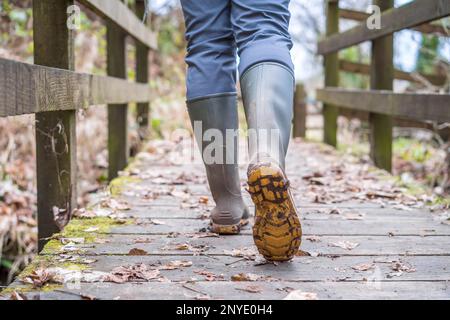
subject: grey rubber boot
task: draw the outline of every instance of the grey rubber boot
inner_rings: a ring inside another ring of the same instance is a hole
[[[242,225],[245,224],[249,216],[248,208],[245,205],[242,198],[238,164],[238,123],[237,102],[236,95],[222,95],[198,99],[188,102],[188,110],[198,145],[199,145],[205,165],[209,184],[212,195],[216,205],[211,214],[211,227],[212,231],[220,234],[238,234]],[[218,157],[215,152],[209,152],[211,150],[211,144],[215,143],[218,136],[223,139],[218,145],[220,151]],[[206,136],[207,142],[204,135],[207,130],[209,130]],[[229,139],[227,139],[227,130]],[[213,155],[212,159],[209,155]]]
[[[264,62],[256,65],[247,70],[241,77],[241,87],[246,116],[249,130],[249,151],[250,163],[258,163],[269,159],[279,164],[284,170],[285,164],[285,159],[289,144],[291,133],[293,114],[293,105],[295,81],[291,71],[286,67],[280,64],[271,62]]]
[[[253,237],[258,250],[268,261],[287,261],[292,259],[297,253],[301,243],[302,231],[297,209],[290,188],[290,184],[285,172],[285,159],[288,148],[291,132],[293,112],[294,78],[290,70],[280,64],[268,62],[255,65],[246,71],[241,78],[241,86],[244,104],[249,130],[249,149],[250,163],[248,171],[248,190],[255,205],[255,222],[253,228]]]

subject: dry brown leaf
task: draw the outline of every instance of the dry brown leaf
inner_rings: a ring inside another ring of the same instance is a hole
[[[128,254],[130,256],[144,256],[148,255],[148,252],[142,249],[134,248],[130,250]]]
[[[123,266],[116,268],[109,274],[104,278],[104,281],[107,282],[119,283],[119,284],[128,282],[133,281],[147,281],[154,280],[160,278],[160,274],[159,270],[152,270],[147,266],[143,264],[136,264],[138,265],[127,266]]]
[[[231,280],[234,281],[256,281],[264,277],[256,274],[248,273],[240,273],[232,276],[231,275]]]
[[[30,284],[35,288],[40,288],[44,286],[46,284],[53,281],[55,275],[47,270],[47,269],[40,268],[40,269],[35,270],[29,275],[21,280],[25,283]]]
[[[321,238],[318,236],[314,236],[314,235],[312,236],[305,236],[305,240],[307,240],[311,242],[321,242]]]
[[[217,275],[211,272],[204,270],[195,270],[194,273],[199,275],[204,276],[206,281],[219,281],[224,280],[224,276],[222,275]]]

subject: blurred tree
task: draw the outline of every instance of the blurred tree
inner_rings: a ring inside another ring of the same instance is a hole
[[[436,66],[438,62],[439,52],[439,48],[440,42],[439,37],[432,35],[427,35],[423,34],[422,36],[421,47],[418,54],[416,64],[416,71],[423,73],[435,73]]]

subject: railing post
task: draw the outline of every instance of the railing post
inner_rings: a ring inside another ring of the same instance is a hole
[[[149,71],[149,49],[144,45],[138,41],[136,43],[136,78],[137,82],[144,83],[148,83],[149,77],[148,73]],[[142,141],[147,134],[149,123],[149,119],[150,105],[147,101],[146,103],[137,103],[137,122],[139,126],[139,135]],[[144,0],[136,0],[135,7],[136,13],[139,19],[143,19],[145,14],[145,5]]]
[[[296,84],[296,90],[294,98],[294,115],[293,132],[294,138],[300,137],[305,138],[306,136],[306,124],[307,114],[306,93],[303,84]]]
[[[332,146],[337,146],[337,123],[339,110],[337,106],[327,104],[323,104],[324,130],[324,142]],[[339,72],[338,51],[324,56],[325,72],[325,87],[337,87],[339,84]],[[328,37],[339,32],[339,0],[327,0],[326,9],[326,36]]]
[[[371,157],[377,167],[390,171],[392,167],[392,119],[390,116],[373,113],[370,113],[369,117],[370,129],[370,143]],[[371,81],[371,89],[376,90],[393,90],[393,84],[394,73],[393,62],[393,36],[389,35],[379,39],[372,41]],[[393,0],[374,0],[373,4],[379,6],[382,12],[393,7]]]
[[[39,251],[43,248],[46,238],[50,237],[69,221],[72,211],[76,205],[76,111],[58,111],[37,113],[35,117],[36,125],[37,190],[38,214],[38,225]],[[73,0],[33,0],[34,55],[35,64],[70,70],[74,70],[74,46],[73,31],[67,27],[68,6],[73,5]]]
[[[123,170],[127,165],[129,153],[128,144],[128,128],[127,124],[128,108],[128,104],[112,104],[108,106],[108,147],[109,161],[108,176],[110,181],[117,177],[119,171]],[[120,78],[127,78],[126,67],[126,35],[113,21],[107,21],[107,72],[109,76]]]

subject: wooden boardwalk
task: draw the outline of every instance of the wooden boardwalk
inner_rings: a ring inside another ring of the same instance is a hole
[[[450,226],[444,212],[433,212],[423,207],[423,200],[405,194],[404,190],[397,188],[387,174],[349,156],[343,155],[323,145],[298,141],[292,144],[288,159],[288,172],[300,210],[304,233],[302,246],[303,254],[289,263],[265,264],[256,253],[249,225],[240,236],[220,236],[208,233],[208,210],[213,204],[209,196],[202,164],[175,165],[170,162],[171,154],[154,154],[155,147],[149,144],[129,168],[125,176],[113,182],[110,194],[99,194],[93,208],[78,211],[76,217],[61,235],[54,237],[36,260],[2,296],[6,299],[17,297],[52,299],[279,299],[287,298],[312,299],[450,299]],[[250,204],[249,196],[245,195],[246,201]]]

